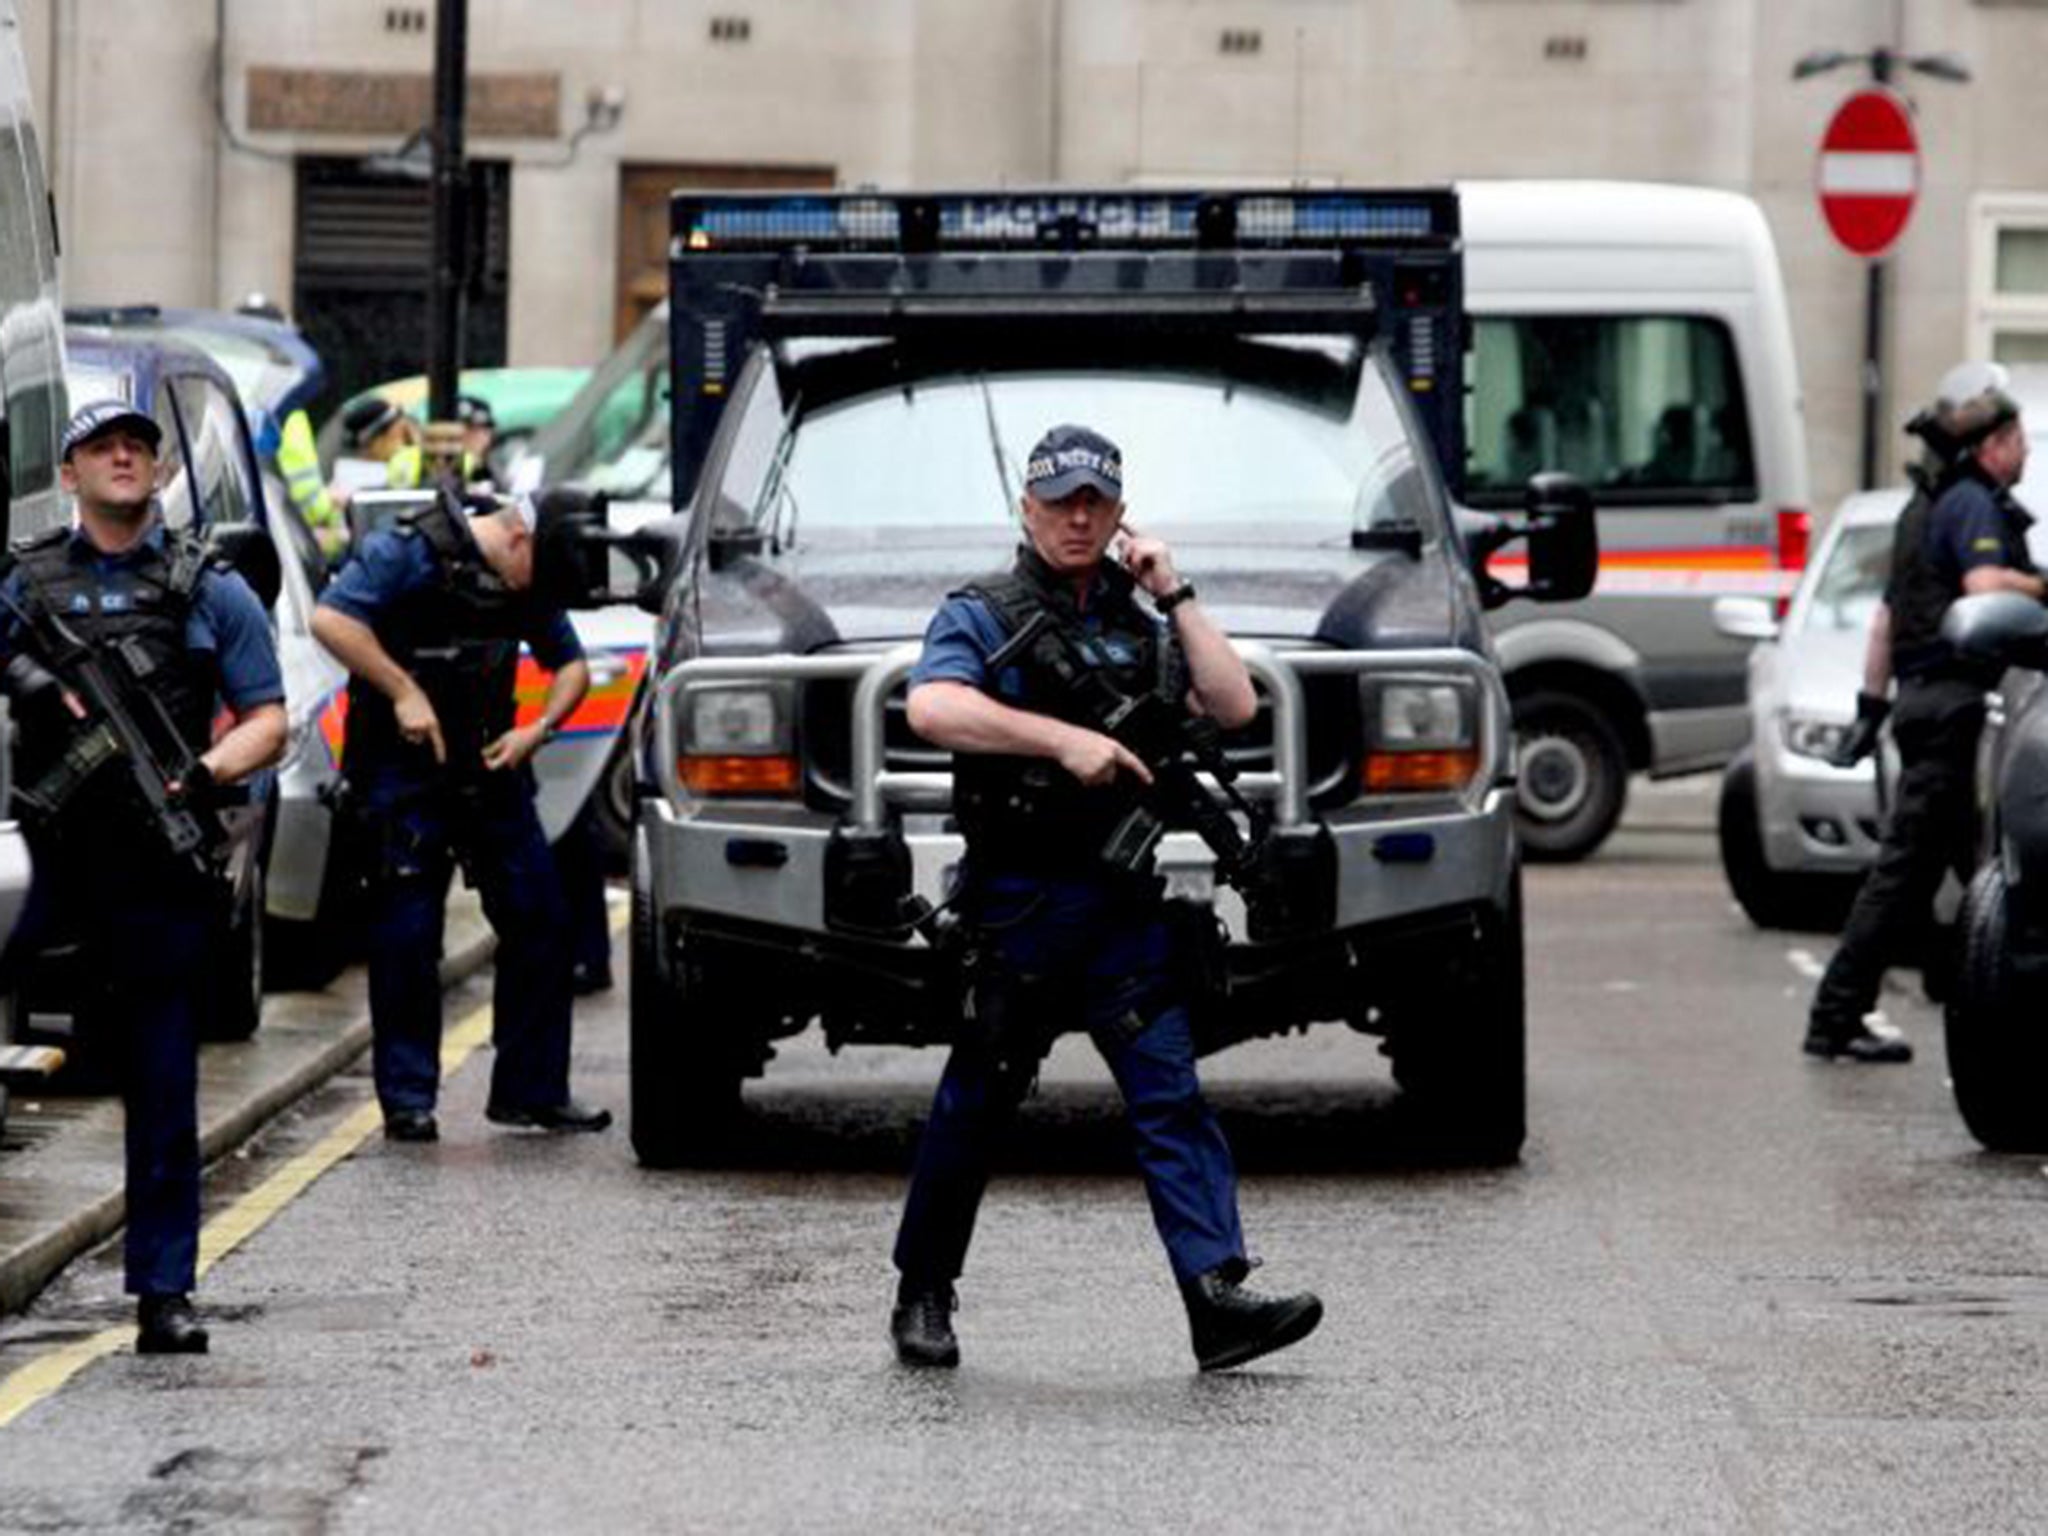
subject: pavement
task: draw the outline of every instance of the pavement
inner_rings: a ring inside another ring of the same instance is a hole
[[[0,1316],[20,1310],[69,1262],[116,1232],[124,1221],[122,1115],[118,1099],[23,1092],[13,1101],[0,1151]],[[249,1042],[206,1044],[201,1050],[199,1108],[202,1156],[209,1165],[234,1153],[270,1120],[361,1058],[370,1043],[366,972],[356,965],[321,992],[272,994],[266,998],[264,1023]],[[450,988],[488,964],[495,943],[474,893],[459,888],[449,902],[442,982]]]

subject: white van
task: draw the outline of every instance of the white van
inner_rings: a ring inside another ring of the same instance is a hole
[[[0,423],[4,423],[11,537],[17,538],[53,525],[62,514],[57,485],[60,439],[67,414],[53,206],[47,189],[33,116],[15,0],[0,0]]]
[[[1533,858],[1580,858],[1600,845],[1621,814],[1630,770],[1664,776],[1719,767],[1746,743],[1745,644],[1716,632],[1710,614],[1717,595],[1785,595],[1806,559],[1808,490],[1802,405],[1783,283],[1769,227],[1752,199],[1724,191],[1636,182],[1463,182],[1467,304],[1474,321],[1468,365],[1468,465],[1453,480],[1463,504],[1479,510],[1518,505],[1531,472],[1564,469],[1588,485],[1599,509],[1601,573],[1594,595],[1577,604],[1497,610],[1492,625],[1517,712],[1523,845]]]
[[[64,515],[58,487],[61,434],[68,415],[52,209],[33,120],[16,0],[0,0],[0,541],[43,531]],[[4,949],[26,904],[32,870],[25,840],[16,821],[0,818],[0,949]],[[0,1010],[0,1125],[4,1125],[9,1085],[45,1076],[62,1061],[61,1053],[49,1048],[11,1045],[10,1007]],[[9,782],[5,718],[0,715],[0,817],[6,816]]]

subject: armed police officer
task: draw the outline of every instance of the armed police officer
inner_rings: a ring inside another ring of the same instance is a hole
[[[1315,1296],[1265,1297],[1249,1290],[1231,1153],[1197,1080],[1189,1011],[1171,956],[1161,880],[1149,868],[1115,869],[1103,859],[1107,843],[1153,776],[1130,748],[1086,724],[1063,681],[1026,654],[1006,660],[1005,642],[1038,615],[1067,630],[1088,660],[1130,691],[1158,690],[1229,729],[1252,718],[1256,695],[1240,658],[1176,572],[1168,547],[1123,525],[1121,456],[1112,442],[1083,426],[1050,430],[1031,453],[1021,505],[1024,539],[1012,570],[950,595],[930,624],[908,697],[909,719],[920,736],[955,753],[955,812],[968,846],[957,903],[976,950],[970,1012],[949,1058],[915,1162],[894,1256],[901,1277],[891,1328],[899,1358],[911,1366],[955,1366],[959,1354],[950,1316],[996,1139],[1029,1089],[1053,1036],[1070,1023],[1084,1024],[1113,1073],[1125,1103],[1155,1221],[1188,1309],[1194,1351],[1203,1370],[1237,1365],[1306,1336],[1321,1319]]]
[[[196,1279],[201,1171],[196,1108],[200,1016],[212,1002],[205,962],[221,907],[217,794],[281,757],[287,732],[282,679],[268,614],[245,580],[214,561],[193,534],[167,529],[157,508],[159,425],[119,400],[87,403],[70,420],[63,442],[62,483],[75,502],[76,523],[16,546],[0,598],[0,645],[20,736],[15,763],[16,805],[27,826],[36,872],[23,943],[58,931],[76,935],[105,1009],[91,1018],[113,1051],[125,1106],[125,1288],[138,1297],[139,1352],[204,1353],[210,1342],[189,1301]],[[214,740],[213,719],[224,702],[231,724]]]
[[[1886,968],[1904,954],[1939,967],[1931,908],[1946,871],[1967,877],[1974,855],[1973,769],[1985,713],[1984,694],[1998,679],[1962,661],[1939,636],[1943,614],[1961,595],[2009,589],[2040,600],[2048,591],[2027,550],[2025,534],[2032,519],[2009,493],[2025,465],[2028,442],[2003,369],[1994,365],[1965,364],[1944,376],[1935,405],[1912,425],[1930,450],[1916,474],[1916,490],[1895,531],[1891,574],[1869,643],[1857,727],[1835,760],[1845,767],[1873,748],[1887,712],[1903,766],[1876,860],[1859,890],[1840,942],[1814,997],[1803,1049],[1812,1055],[1874,1064],[1910,1061],[1908,1042],[1870,1030],[1865,1017],[1875,1006]],[[1897,702],[1887,704],[1887,685],[1895,682]]]
[[[423,508],[369,534],[319,600],[313,632],[352,673],[344,768],[374,834],[369,966],[375,1079],[388,1139],[405,1142],[435,1141],[442,1006],[438,974],[446,893],[457,857],[477,889],[499,942],[494,991],[495,1061],[486,1116],[496,1124],[562,1131],[602,1131],[612,1117],[570,1098],[569,1073],[572,1000],[567,919],[558,875],[536,814],[530,759],[581,701],[589,671],[566,615],[534,596],[534,512],[531,501],[465,503],[441,493]],[[539,719],[516,725],[515,681],[522,641],[551,677]]]

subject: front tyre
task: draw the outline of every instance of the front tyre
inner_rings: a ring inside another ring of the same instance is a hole
[[[1759,928],[1822,932],[1840,931],[1860,882],[1860,876],[1778,871],[1770,867],[1764,857],[1754,758],[1746,749],[1724,771],[1717,810],[1718,840],[1723,869],[1733,895],[1749,919]]]
[[[1949,1071],[1959,1111],[1972,1135],[1991,1152],[2048,1152],[2048,1017],[2044,1017],[2040,987],[2021,973],[2007,947],[2011,929],[2010,896],[2002,869],[1994,862],[1983,867],[1971,882],[1959,921],[1963,937],[1962,959],[1943,1013]]]
[[[632,849],[629,1000],[630,1135],[637,1159],[648,1168],[679,1168],[707,1162],[722,1148],[739,1109],[741,1072],[721,1045],[717,1030],[731,1021],[721,1017],[701,970],[686,951],[672,957],[664,953],[645,834],[636,834]]]
[[[1422,1005],[1411,1022],[1397,1028],[1390,1042],[1393,1071],[1422,1142],[1455,1161],[1503,1166],[1517,1161],[1526,1135],[1526,1015],[1520,870],[1515,871],[1505,907],[1484,909],[1475,919],[1470,937],[1448,969],[1449,986],[1440,1005]]]
[[[1573,862],[1589,856],[1609,836],[1621,815],[1626,801],[1628,762],[1621,736],[1603,711],[1575,693],[1539,688],[1514,700],[1513,712],[1518,751],[1518,790],[1516,822],[1524,854],[1534,861]]]

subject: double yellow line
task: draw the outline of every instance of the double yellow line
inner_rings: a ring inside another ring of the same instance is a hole
[[[350,1156],[381,1127],[381,1109],[373,1102],[360,1107],[321,1140],[208,1222],[202,1230],[196,1269],[202,1277],[219,1260],[251,1237],[338,1163]],[[54,1350],[28,1363],[0,1382],[0,1430],[55,1393],[90,1364],[133,1343],[135,1328],[126,1325],[107,1329]],[[489,1035],[493,1010],[485,1005],[444,1035],[441,1060],[444,1075],[452,1074]]]

